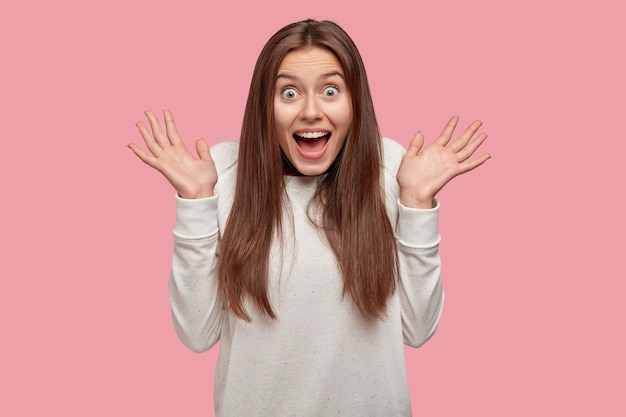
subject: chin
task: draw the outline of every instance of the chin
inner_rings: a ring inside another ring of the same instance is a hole
[[[306,176],[316,176],[325,174],[328,170],[331,164],[317,165],[313,166],[306,164],[297,164],[293,165],[299,174]]]

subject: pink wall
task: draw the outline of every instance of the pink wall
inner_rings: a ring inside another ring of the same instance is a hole
[[[142,165],[125,145],[140,138],[134,126],[145,108],[172,108],[186,143],[204,135],[211,143],[237,138],[253,64],[265,40],[284,24],[308,17],[334,19],[355,39],[366,62],[382,133],[406,144],[419,128],[431,142],[451,114],[460,114],[462,125],[480,117],[490,138],[483,148],[494,156],[483,168],[452,182],[442,194],[442,246],[447,304],[438,334],[423,348],[407,351],[415,416],[626,416],[623,399],[626,345],[623,334],[625,312],[624,231],[625,80],[623,15],[617,1],[457,1],[407,2],[388,0],[367,9],[364,2],[219,2],[142,0],[95,2],[61,0],[12,3],[0,13],[1,224],[2,264],[0,415],[15,416],[212,416],[212,378],[217,349],[198,356],[178,343],[170,323],[166,287],[172,241],[173,191],[157,173]]]

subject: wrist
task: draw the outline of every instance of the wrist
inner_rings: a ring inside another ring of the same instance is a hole
[[[408,193],[403,193],[401,192],[399,197],[400,203],[406,207],[410,208],[423,209],[432,209],[434,206],[434,198],[430,197],[431,198],[418,198]]]
[[[212,188],[208,188],[206,189],[191,191],[190,190],[184,191],[179,191],[178,194],[179,197],[185,199],[195,199],[206,198],[214,196],[214,189]]]

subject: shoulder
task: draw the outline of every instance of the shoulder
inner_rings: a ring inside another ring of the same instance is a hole
[[[406,152],[405,148],[400,144],[392,139],[386,137],[382,137],[383,161],[385,175],[390,175],[395,178],[399,167],[403,157]]]
[[[211,156],[214,162],[218,176],[218,181],[215,188],[215,192],[220,195],[220,206],[227,207],[228,211],[233,200],[236,187],[237,169],[238,163],[239,141],[224,141],[216,144],[210,148]]]
[[[239,149],[239,141],[225,141],[213,145],[210,149],[211,156],[215,164],[218,175],[225,173],[232,170],[236,171]]]
[[[396,179],[398,170],[405,152],[404,147],[397,142],[389,138],[382,137],[383,165],[383,177],[386,199],[387,213],[393,225],[397,221],[398,209],[397,201],[399,194],[399,186]]]

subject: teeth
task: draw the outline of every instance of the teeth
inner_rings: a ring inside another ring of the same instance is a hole
[[[297,136],[308,139],[316,139],[327,135],[327,132],[302,132],[300,133],[296,133]]]

